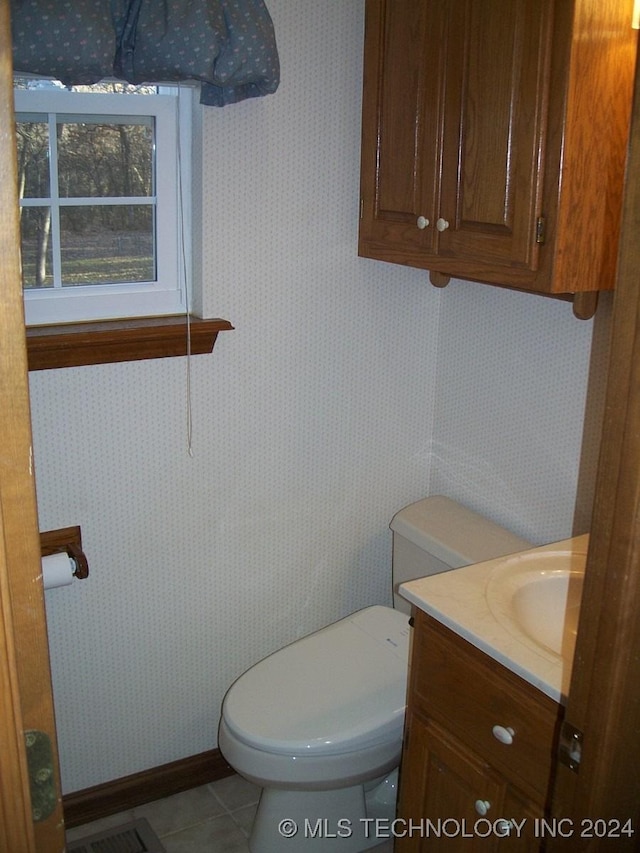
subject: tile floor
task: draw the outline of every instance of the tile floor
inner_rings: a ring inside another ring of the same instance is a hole
[[[259,796],[260,789],[238,776],[231,776],[224,779],[135,808],[86,825],[67,830],[67,845],[84,837],[141,817],[146,818],[168,853],[249,853],[248,839]],[[371,853],[392,853],[392,842],[388,841],[372,849]]]

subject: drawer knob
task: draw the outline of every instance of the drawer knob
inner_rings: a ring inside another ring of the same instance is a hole
[[[475,809],[478,814],[482,816],[486,816],[491,807],[490,801],[484,800],[479,800],[481,799],[475,801]]]
[[[506,745],[512,745],[515,732],[512,728],[495,725],[492,730],[493,736],[500,742]]]
[[[441,217],[436,221],[436,227],[439,232],[443,232],[449,228],[449,222]]]
[[[417,225],[418,229],[423,230],[427,227],[428,227],[430,223],[429,219],[421,215],[417,219]]]

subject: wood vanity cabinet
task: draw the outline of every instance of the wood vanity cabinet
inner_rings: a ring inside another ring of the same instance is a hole
[[[538,851],[541,841],[541,821],[545,818],[562,711],[560,705],[423,612],[417,611],[415,617],[404,746],[400,774],[400,787],[395,850],[399,853],[431,852],[442,847],[449,851],[501,850],[506,851]],[[519,832],[508,822],[515,819],[521,828]],[[500,741],[505,732],[510,743]],[[423,827],[409,833],[409,826]]]
[[[632,0],[398,0],[366,0],[359,255],[430,270],[432,283],[443,286],[451,276],[547,294],[589,294],[613,288],[637,36],[631,28]],[[593,294],[574,299],[576,313],[588,315],[596,307]]]

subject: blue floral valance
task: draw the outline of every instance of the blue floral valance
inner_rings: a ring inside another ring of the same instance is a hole
[[[54,77],[67,85],[94,83],[106,78],[117,78],[135,84],[195,80],[201,82],[201,103],[219,106],[276,92],[279,82],[279,62],[272,20],[263,0],[11,0],[14,71]]]

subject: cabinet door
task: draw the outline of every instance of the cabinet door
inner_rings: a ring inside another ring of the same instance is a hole
[[[369,244],[376,243],[382,259],[404,263],[407,250],[420,253],[432,251],[437,239],[433,225],[439,188],[442,116],[441,103],[448,0],[367,0],[365,42],[362,140],[360,250],[363,255],[372,256]]]
[[[501,818],[506,786],[499,776],[477,757],[430,720],[411,713],[401,771],[400,796],[395,850],[399,853],[431,853],[442,849],[451,852],[495,851],[501,840],[491,827]]]
[[[543,832],[540,825],[544,816],[544,808],[530,800],[518,790],[510,787],[507,792],[503,812],[507,822],[508,832],[501,844],[500,849],[512,853],[539,853],[543,848]]]
[[[451,0],[446,73],[446,107],[443,142],[442,195],[436,224],[439,229],[438,260],[456,259],[449,269],[452,274],[482,277],[483,265],[507,271],[502,280],[508,284],[508,269],[535,270],[539,261],[536,231],[542,188],[541,167],[548,101],[548,78],[551,59],[552,0]],[[440,264],[440,271],[450,271]]]
[[[417,266],[449,275],[528,287],[538,267],[537,223],[541,212],[553,26],[553,0],[389,0],[367,0],[365,41],[361,183],[360,253],[365,256]]]

